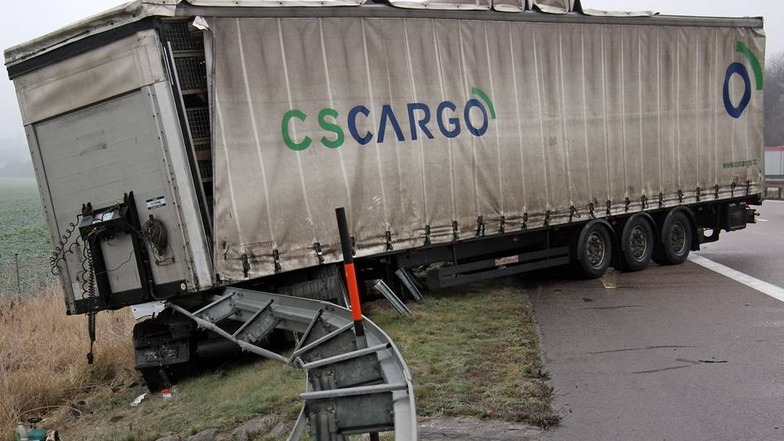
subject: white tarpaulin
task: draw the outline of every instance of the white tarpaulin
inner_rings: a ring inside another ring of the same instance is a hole
[[[212,18],[214,134],[216,271],[225,279],[243,279],[243,260],[248,261],[250,278],[274,273],[276,259],[283,271],[319,264],[318,246],[327,262],[340,260],[334,208],[346,207],[358,257],[386,251],[388,241],[395,250],[433,243],[473,237],[479,228],[486,234],[552,225],[590,217],[592,207],[597,216],[680,204],[679,191],[686,203],[735,196],[760,190],[762,155],[762,66],[765,38],[755,29],[737,28],[467,20],[418,18]]]

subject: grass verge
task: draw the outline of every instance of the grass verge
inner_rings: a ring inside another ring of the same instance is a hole
[[[184,438],[209,428],[216,428],[229,431],[254,417],[273,415],[284,421],[294,421],[301,406],[298,396],[304,386],[304,380],[301,372],[272,362],[257,362],[222,370],[195,378],[178,385],[170,400],[165,401],[157,394],[149,395],[139,407],[130,407],[129,403],[138,395],[147,391],[140,386],[118,393],[107,391],[99,395],[84,397],[85,411],[77,413],[67,409],[62,410],[48,423],[55,427],[66,428],[62,431],[65,439],[96,440],[147,441],[174,434]]]
[[[533,314],[527,297],[513,278],[426,293],[424,303],[408,305],[413,314],[413,318],[403,318],[384,303],[377,302],[370,305],[367,312],[373,321],[388,333],[399,348],[412,371],[416,390],[417,412],[420,416],[438,414],[453,416],[472,416],[520,422],[546,427],[557,423],[560,418],[551,410],[552,388],[546,383],[547,375],[542,364]]]
[[[129,310],[98,314],[96,357],[94,365],[87,365],[85,356],[89,349],[85,316],[73,317],[66,316],[61,289],[51,286],[44,289],[35,296],[18,298],[0,303],[0,405],[0,430],[13,429],[17,420],[43,416],[59,406],[66,405],[76,397],[95,390],[116,388],[135,381],[132,346],[129,337],[134,322]]]
[[[169,402],[156,395],[149,396],[139,407],[130,407],[130,401],[146,390],[133,371],[130,331],[133,324],[127,311],[98,316],[99,326],[115,326],[113,334],[99,328],[98,361],[92,368],[84,362],[86,340],[84,317],[64,317],[59,293],[49,292],[45,296],[1,313],[0,322],[16,319],[0,326],[0,338],[7,338],[12,329],[21,329],[19,342],[2,341],[2,393],[15,399],[13,408],[29,414],[32,407],[45,407],[47,420],[44,427],[59,429],[66,439],[141,441],[176,434],[185,437],[208,428],[230,430],[255,416],[274,415],[282,420],[294,421],[301,405],[298,395],[304,387],[303,372],[275,363],[263,361],[231,367],[183,382]],[[365,313],[391,336],[400,349],[413,373],[418,415],[472,416],[528,423],[545,427],[557,423],[559,417],[551,411],[552,390],[541,362],[535,325],[527,297],[513,278],[426,294],[424,303],[408,305],[414,317],[401,317],[384,301],[366,304]],[[26,378],[24,371],[54,353],[68,353],[67,359],[46,361],[46,370],[23,381],[13,378]],[[35,347],[35,352],[26,355],[24,366],[7,362],[12,347]],[[2,428],[13,429],[13,423],[20,412],[3,410]],[[59,393],[43,398],[39,389],[60,389]],[[52,337],[67,334],[68,346]]]

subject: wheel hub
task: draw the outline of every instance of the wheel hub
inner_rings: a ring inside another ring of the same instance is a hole
[[[637,226],[631,231],[630,243],[629,247],[633,258],[638,261],[642,260],[646,254],[648,249],[648,242],[647,237],[645,233],[641,227]]]
[[[670,237],[670,242],[671,250],[676,254],[682,254],[686,246],[686,232],[684,226],[680,222],[673,224],[672,231]]]
[[[605,257],[605,246],[604,242],[597,232],[592,232],[588,238],[586,245],[586,258],[591,265],[596,268],[600,267]]]

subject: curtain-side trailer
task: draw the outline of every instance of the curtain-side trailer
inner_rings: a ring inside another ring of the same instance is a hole
[[[156,373],[191,360],[205,344],[182,316],[238,343],[245,327],[261,326],[253,345],[286,320],[280,311],[264,326],[259,325],[266,306],[252,302],[242,320],[237,298],[257,290],[342,303],[344,289],[335,208],[346,208],[353,251],[361,280],[382,279],[399,293],[412,283],[411,270],[421,271],[432,289],[571,263],[589,277],[600,277],[610,266],[629,271],[643,270],[652,262],[677,265],[702,244],[755,221],[751,205],[762,203],[763,176],[762,106],[764,39],[762,19],[659,16],[651,13],[610,13],[583,9],[578,1],[400,0],[368,4],[361,1],[257,0],[137,1],[5,51],[6,67],[15,85],[55,251],[52,266],[62,279],[67,313],[93,315],[98,311],[162,300],[181,314],[162,314],[136,328],[137,365],[153,384]],[[309,317],[304,324],[285,328],[307,335],[319,317]],[[342,322],[336,318],[314,340],[337,331]],[[239,323],[227,331],[223,319]]]

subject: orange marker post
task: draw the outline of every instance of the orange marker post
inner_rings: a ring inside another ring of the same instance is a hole
[[[344,269],[346,278],[353,323],[358,347],[361,348],[366,347],[366,341],[359,294],[359,288],[354,265],[353,256],[345,209],[342,207],[336,209],[336,214],[344,263]]]

